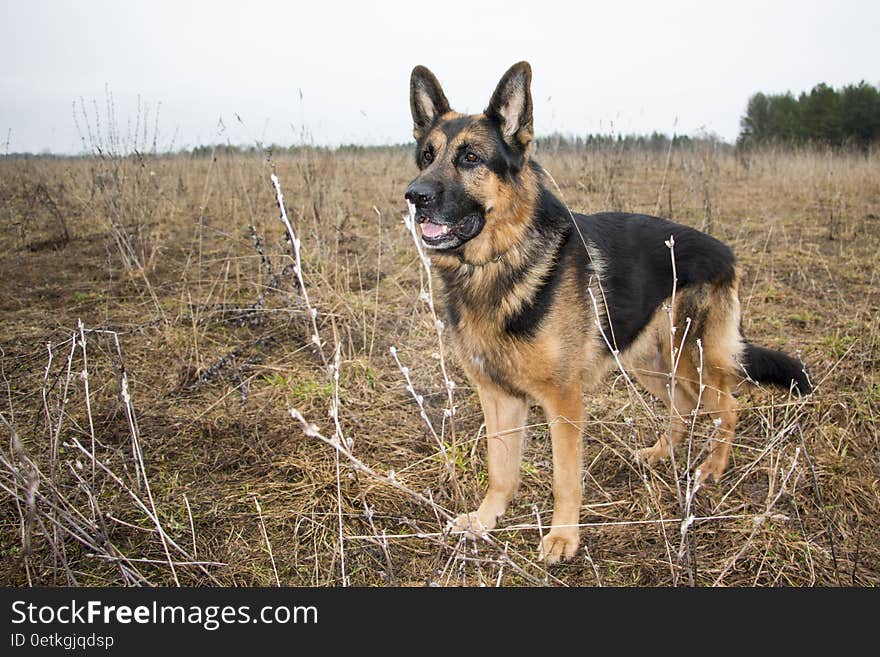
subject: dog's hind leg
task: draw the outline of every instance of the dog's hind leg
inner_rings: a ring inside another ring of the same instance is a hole
[[[718,427],[718,431],[712,442],[712,447],[709,455],[703,463],[698,467],[699,481],[703,482],[710,478],[717,482],[725,471],[729,462],[734,436],[734,432],[738,418],[738,409],[736,401],[731,393],[731,375],[719,373],[707,388],[704,394],[704,404]]]
[[[709,455],[699,467],[700,472],[699,481],[704,482],[710,478],[718,481],[727,467],[738,416],[737,404],[731,392],[734,378],[729,372],[733,369],[732,358],[724,353],[713,353],[713,349],[707,349],[702,379],[705,388],[701,396],[699,392],[700,380],[697,373],[698,360],[685,352],[680,362],[674,394],[671,404],[665,382],[669,377],[647,376],[635,372],[637,379],[653,394],[669,404],[671,419],[671,430],[663,432],[653,446],[638,450],[637,457],[645,463],[651,465],[670,456],[670,450],[675,448],[688,434],[689,428],[686,420],[694,421],[692,414],[700,397],[702,406],[719,427]]]
[[[477,510],[457,517],[453,523],[453,529],[478,535],[495,527],[498,519],[505,512],[519,485],[520,470],[524,431],[529,406],[524,398],[512,396],[492,386],[480,385],[479,392],[486,429],[489,484],[487,494]]]
[[[706,387],[702,395],[703,404],[718,427],[713,439],[710,454],[699,467],[699,479],[702,483],[710,478],[719,481],[729,462],[738,416],[738,406],[732,392],[741,375],[737,359],[743,348],[740,330],[740,310],[735,288],[713,290],[709,314],[703,330],[704,360],[702,381]]]
[[[650,447],[637,450],[637,459],[649,465],[653,465],[662,460],[670,458],[671,452],[683,439],[688,433],[689,427],[684,418],[690,418],[693,411],[696,406],[696,400],[687,387],[680,384],[675,387],[674,398],[669,405],[671,420],[669,430],[662,432],[656,442]],[[639,379],[654,395],[668,400],[669,392],[660,385],[655,387],[647,385],[647,379],[640,377]]]

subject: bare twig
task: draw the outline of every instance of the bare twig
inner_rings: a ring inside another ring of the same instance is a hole
[[[271,544],[266,529],[260,504],[256,495],[253,499],[257,511],[264,540],[266,544],[272,567],[277,587],[281,586]]]

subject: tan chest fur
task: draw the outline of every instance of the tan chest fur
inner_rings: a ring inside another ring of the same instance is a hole
[[[500,299],[495,312],[477,312],[465,305],[459,308],[460,318],[457,326],[451,330],[455,353],[459,362],[473,383],[478,386],[494,385],[514,391],[539,401],[556,390],[580,383],[586,373],[589,380],[600,370],[605,373],[607,356],[599,346],[593,322],[589,321],[584,304],[579,300],[573,277],[563,281],[556,292],[559,297],[542,319],[539,329],[533,338],[524,339],[511,337],[505,332],[504,323],[507,315],[504,300]]]

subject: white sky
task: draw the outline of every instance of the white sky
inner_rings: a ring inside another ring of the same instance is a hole
[[[105,87],[111,91],[121,132],[135,120],[138,95],[153,116],[159,102],[159,149],[225,141],[297,143],[305,131],[313,143],[399,143],[412,138],[407,94],[411,67],[423,63],[437,74],[455,110],[481,112],[502,72],[521,58],[532,62],[536,133],[651,132],[694,134],[701,128],[733,141],[747,100],[753,92],[803,91],[822,81],[835,86],[861,81],[880,84],[880,2],[873,0],[778,2],[772,0],[605,2],[411,0],[407,2],[280,2],[153,0],[149,2],[0,0],[0,152],[26,151],[80,152],[83,144],[73,119],[72,102],[84,99],[88,108],[97,100],[105,121]],[[217,133],[221,117],[227,129]]]

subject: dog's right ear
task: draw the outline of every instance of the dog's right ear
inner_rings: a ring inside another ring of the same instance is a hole
[[[447,99],[437,79],[431,71],[423,66],[419,65],[414,68],[411,75],[410,88],[410,99],[411,111],[414,123],[413,133],[416,140],[420,140],[426,133],[437,117],[449,111],[450,107]]]

